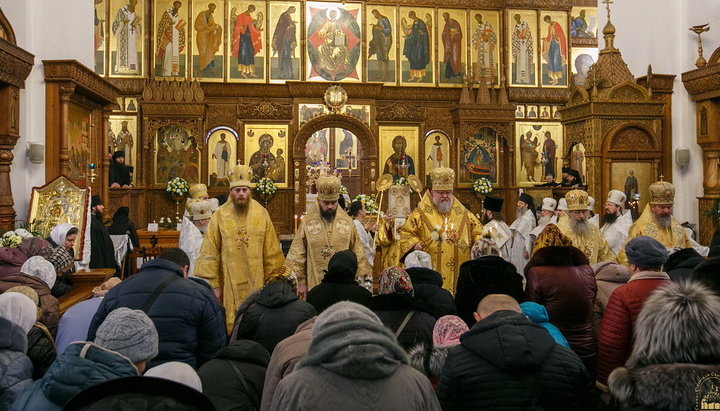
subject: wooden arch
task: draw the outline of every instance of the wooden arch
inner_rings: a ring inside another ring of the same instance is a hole
[[[14,45],[17,45],[16,37],[12,26],[2,10],[0,8],[0,38],[6,40]]]

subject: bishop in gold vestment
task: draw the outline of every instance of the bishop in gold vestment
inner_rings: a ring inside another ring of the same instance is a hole
[[[681,225],[672,215],[673,209],[675,189],[671,183],[663,181],[652,183],[649,188],[650,200],[640,217],[630,228],[626,243],[638,236],[648,236],[653,238],[660,242],[667,248],[692,248],[693,246],[687,234]],[[620,263],[627,263],[624,247],[617,256]]]
[[[565,198],[567,202],[568,212],[568,218],[559,220],[557,225],[561,232],[572,241],[572,245],[582,251],[588,259],[590,264],[607,261],[615,262],[615,256],[606,241],[599,228],[593,224],[588,222],[590,211],[589,197],[586,191],[580,190],[571,190],[566,194]]]
[[[318,204],[312,206],[303,220],[292,243],[286,259],[286,265],[297,274],[300,292],[304,293],[320,283],[324,277],[330,258],[337,252],[349,249],[356,254],[358,262],[358,269],[356,278],[364,282],[371,281],[371,270],[369,266],[367,256],[352,220],[343,209],[337,206],[340,187],[340,179],[334,176],[321,176],[315,182],[318,193]]]
[[[430,174],[432,186],[425,194],[416,208],[410,215],[401,229],[400,252],[402,256],[414,249],[421,249],[429,253],[432,257],[433,269],[441,273],[443,280],[443,288],[454,292],[460,264],[471,259],[471,248],[476,241],[481,238],[483,226],[478,219],[453,197],[452,193],[455,176],[454,170],[444,167],[440,167],[432,170]]]
[[[230,175],[230,199],[212,215],[194,269],[194,275],[209,281],[216,294],[220,298],[225,309],[228,329],[232,328],[237,308],[244,299],[255,290],[260,289],[273,270],[283,266],[284,258],[276,232],[266,209],[256,201],[250,198],[252,171],[248,166],[241,165],[234,168]]]

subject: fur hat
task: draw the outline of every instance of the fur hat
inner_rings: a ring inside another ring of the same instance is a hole
[[[668,261],[668,251],[660,242],[649,236],[638,236],[629,241],[624,248],[627,256],[628,262],[638,267],[650,269],[659,269]]]
[[[608,193],[607,202],[608,202],[612,203],[622,208],[623,208],[627,199],[625,194],[621,191],[617,190],[612,190]]]
[[[547,211],[554,212],[556,209],[558,204],[556,200],[552,198],[547,197],[542,199],[542,205],[541,209]]]
[[[693,271],[690,278],[701,283],[719,295],[720,295],[720,257],[712,257],[701,263],[696,266]]]
[[[50,289],[52,289],[57,279],[57,274],[53,265],[46,259],[40,256],[34,256],[27,259],[20,269],[21,273],[31,276],[40,278],[42,280],[47,284]]]
[[[159,338],[154,323],[143,311],[122,307],[114,310],[107,316],[97,330],[96,334],[95,343],[103,347],[120,353],[135,363],[153,359],[158,353],[158,342]]]

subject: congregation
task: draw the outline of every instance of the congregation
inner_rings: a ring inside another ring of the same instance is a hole
[[[91,409],[150,409],[150,404],[162,404],[163,409],[388,410],[552,409],[557,410],[628,409],[695,410],[695,384],[705,373],[720,370],[720,336],[718,332],[720,244],[700,247],[673,217],[674,186],[662,180],[650,186],[651,200],[638,220],[632,223],[622,191],[610,191],[601,214],[593,214],[593,201],[584,190],[572,189],[561,199],[545,198],[537,209],[531,196],[521,192],[512,225],[504,223],[501,198],[486,196],[481,214],[475,215],[453,196],[454,170],[440,166],[431,173],[432,184],[393,242],[378,243],[385,268],[373,277],[374,240],[385,226],[363,224],[364,205],[353,201],[347,211],[338,205],[340,180],[330,174],[317,179],[318,203],[304,218],[285,258],[266,209],[252,198],[251,168],[239,164],[234,168],[227,202],[213,204],[204,185],[193,186],[183,223],[180,248],[167,248],[127,279],[112,278],[93,290],[94,297],[76,304],[60,317],[57,297],[69,291],[63,279],[73,268],[72,249],[79,230],[70,224],[56,225],[48,239],[29,236],[17,247],[0,250],[0,408],[16,410]],[[102,202],[98,196],[92,200],[91,259],[101,267],[115,267],[112,249],[105,248],[108,231],[102,220]],[[134,227],[123,207],[115,215],[113,226],[130,234]]]

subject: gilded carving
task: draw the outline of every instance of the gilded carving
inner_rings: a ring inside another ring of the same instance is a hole
[[[260,100],[259,102],[240,106],[238,110],[238,117],[244,119],[260,119],[283,120],[289,120],[293,118],[292,113],[292,105],[286,105],[276,104],[266,100]]]
[[[376,117],[376,121],[403,121],[422,122],[425,117],[425,108],[419,107],[401,102],[395,102],[387,106],[378,107]]]
[[[219,104],[217,105],[208,105],[207,112],[207,123],[208,129],[221,125],[231,126],[235,126],[237,122],[236,106],[228,104]]]

